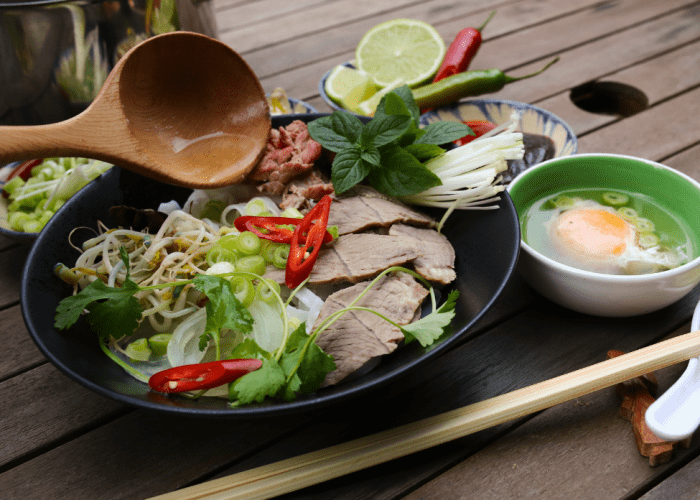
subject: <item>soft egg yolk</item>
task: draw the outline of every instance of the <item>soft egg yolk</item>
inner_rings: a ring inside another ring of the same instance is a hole
[[[602,258],[620,255],[625,251],[632,229],[626,221],[615,214],[604,210],[590,209],[573,209],[565,212],[560,215],[556,229],[562,243],[577,253],[582,253],[592,257]]]

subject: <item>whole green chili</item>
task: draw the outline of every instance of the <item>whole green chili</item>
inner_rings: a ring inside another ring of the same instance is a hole
[[[440,80],[412,90],[413,95],[417,105],[420,109],[442,106],[458,100],[464,97],[480,95],[499,91],[508,83],[536,76],[558,61],[558,57],[536,72],[519,77],[514,77],[507,75],[499,69],[477,70],[459,73]]]

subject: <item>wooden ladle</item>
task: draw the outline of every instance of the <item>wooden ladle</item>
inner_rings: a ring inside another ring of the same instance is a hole
[[[91,105],[79,115],[59,123],[34,126],[0,126],[0,163],[53,156],[82,156],[106,161],[160,181],[192,188],[214,188],[239,182],[256,165],[265,149],[271,125],[267,100],[259,80],[244,60],[225,44],[200,34],[185,32],[173,32],[150,38],[133,48],[118,61]]]

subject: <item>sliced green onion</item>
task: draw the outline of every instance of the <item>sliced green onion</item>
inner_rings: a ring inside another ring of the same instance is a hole
[[[267,211],[267,207],[262,199],[256,198],[251,200],[246,204],[245,211],[245,215],[256,216],[260,216],[262,213]]]
[[[236,242],[237,250],[243,255],[255,255],[259,254],[261,249],[261,245],[260,238],[255,234],[249,231],[245,231],[238,235]]]
[[[148,344],[147,339],[141,338],[130,343],[126,348],[125,352],[129,358],[135,361],[146,361],[151,357],[152,351]]]
[[[260,255],[251,255],[242,257],[236,261],[235,266],[235,270],[238,272],[242,272],[251,273],[255,274],[260,275],[264,274],[266,266],[265,259]]]
[[[286,269],[287,260],[289,255],[290,247],[288,244],[281,244],[275,248],[272,257],[272,264],[276,267],[280,269]]]
[[[290,207],[286,209],[279,215],[282,217],[292,218],[303,219],[303,214],[297,209],[293,207]]]
[[[260,300],[264,302],[269,304],[273,303],[276,299],[275,291],[278,295],[280,292],[280,285],[273,280],[269,280],[263,279],[257,284],[256,290],[255,297]]]
[[[233,276],[230,281],[234,294],[246,309],[254,301],[256,292],[255,288],[251,280],[243,276]]]
[[[205,259],[208,265],[212,266],[217,263],[222,262],[228,262],[233,264],[238,258],[238,253],[234,250],[224,248],[217,244],[207,251]]]
[[[641,233],[638,238],[638,245],[643,248],[650,248],[658,245],[660,241],[658,236],[653,233]]]
[[[151,350],[153,355],[157,357],[165,355],[167,352],[167,347],[173,335],[169,333],[160,333],[153,336],[148,339],[148,345]]]
[[[613,192],[605,192],[602,196],[604,203],[611,206],[619,206],[627,204],[629,201],[629,196],[623,193]]]
[[[8,195],[12,195],[15,190],[25,184],[24,180],[18,176],[12,179],[5,184],[3,188]]]
[[[639,217],[635,219],[634,218],[633,223],[638,230],[642,232],[649,233],[653,232],[655,229],[655,224],[648,219]]]
[[[637,211],[629,207],[621,207],[617,209],[617,211],[618,215],[624,219],[631,221],[637,219],[638,215]]]
[[[223,201],[219,200],[209,200],[206,204],[202,213],[200,217],[202,219],[206,218],[213,221],[220,221],[223,211],[226,207],[226,205]]]

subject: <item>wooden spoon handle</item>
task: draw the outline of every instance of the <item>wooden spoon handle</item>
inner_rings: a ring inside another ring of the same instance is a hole
[[[428,448],[555,405],[700,355],[700,331],[695,331],[522,389],[386,431],[198,485],[155,497],[151,500],[177,500],[194,499],[225,500],[242,499],[249,500],[270,498],[347,474]]]
[[[79,145],[88,139],[90,134],[86,137],[75,119],[53,124],[30,126],[0,126],[0,164],[15,161],[57,156],[84,156],[87,150]]]

